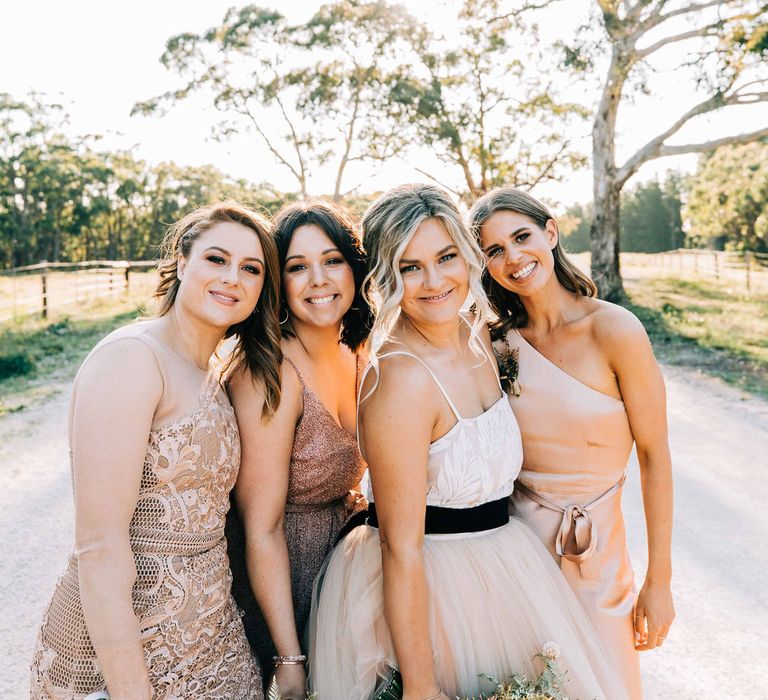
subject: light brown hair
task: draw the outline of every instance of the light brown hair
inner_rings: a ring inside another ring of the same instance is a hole
[[[540,228],[544,229],[549,219],[558,223],[546,206],[526,192],[510,187],[500,187],[492,190],[476,201],[469,213],[470,228],[480,243],[482,225],[497,211],[512,211],[528,217]],[[506,289],[493,279],[486,266],[482,276],[482,283],[492,308],[499,319],[491,326],[494,337],[501,337],[511,329],[527,326],[528,318],[524,305],[517,294]],[[568,259],[559,234],[552,251],[554,262],[554,271],[559,282],[566,289],[579,295],[593,297],[597,295],[597,288],[594,282]]]
[[[177,274],[179,256],[188,257],[193,244],[201,234],[219,223],[231,222],[240,224],[254,231],[260,241],[264,255],[264,283],[256,308],[245,320],[228,328],[224,337],[237,337],[234,349],[223,371],[227,376],[241,368],[247,368],[254,380],[264,381],[265,400],[261,417],[271,416],[279,406],[281,389],[280,370],[282,359],[278,313],[280,301],[280,270],[276,245],[272,236],[269,222],[263,215],[233,200],[196,208],[170,227],[163,241],[161,259],[158,265],[159,281],[154,295],[159,301],[158,316],[164,316],[173,308],[180,284]]]

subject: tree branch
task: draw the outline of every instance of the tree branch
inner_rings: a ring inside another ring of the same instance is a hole
[[[697,153],[710,151],[725,145],[736,145],[749,143],[768,136],[768,127],[754,131],[731,136],[700,143],[669,146],[662,146],[657,157],[671,156],[692,153]]]
[[[449,191],[457,196],[461,196],[461,193],[454,189],[450,187],[426,171],[422,169],[415,166],[411,166],[418,172],[422,174],[435,182],[445,189]]]
[[[690,146],[670,146],[663,144],[669,137],[678,131],[692,118],[726,106],[759,102],[768,102],[768,92],[757,92],[745,93],[735,92],[728,95],[719,92],[692,108],[661,134],[652,139],[632,156],[617,170],[616,179],[622,186],[639,168],[645,162],[660,157],[704,150],[709,148],[698,149],[694,143],[691,147],[695,150],[684,150]],[[741,138],[739,137],[726,137],[725,143],[730,143],[727,138]],[[759,138],[761,132],[753,132],[759,135],[752,138]],[[723,145],[718,142],[708,142]]]
[[[686,14],[699,11],[715,6],[732,5],[741,0],[708,0],[705,2],[690,4],[663,14],[661,12],[662,7],[660,6],[658,12],[653,13],[648,19],[641,23],[640,30],[640,34],[644,33],[669,19]]]
[[[711,36],[715,35],[715,30],[722,28],[723,23],[719,21],[702,27],[666,37],[657,41],[644,49],[637,49],[635,53],[636,60],[640,60],[657,51],[667,45],[693,38]]]

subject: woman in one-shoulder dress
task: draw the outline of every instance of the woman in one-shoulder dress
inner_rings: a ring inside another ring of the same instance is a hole
[[[361,386],[359,437],[370,471],[372,501],[367,523],[353,530],[333,551],[317,578],[310,624],[310,685],[321,700],[368,700],[395,668],[401,673],[404,700],[439,700],[490,691],[493,685],[480,676],[487,673],[501,680],[515,672],[536,676],[535,655],[549,639],[558,642],[568,675],[564,690],[573,698],[625,698],[589,620],[545,548],[524,523],[508,516],[508,499],[523,456],[518,427],[499,382],[485,321],[487,308],[480,282],[482,257],[449,196],[434,186],[409,184],[381,196],[364,215],[363,229],[377,310],[371,353],[372,365]],[[460,311],[471,289],[477,313],[464,319]]]
[[[263,401],[261,388],[246,372],[235,376],[229,387],[241,431],[243,459],[234,495],[237,505],[228,516],[227,535],[234,579],[233,595],[245,613],[244,622],[247,635],[264,668],[275,666],[275,682],[284,698],[303,698],[305,685],[303,636],[309,614],[313,581],[323,561],[348,521],[367,505],[357,489],[365,467],[354,437],[357,386],[366,360],[358,352],[370,329],[370,308],[363,295],[365,264],[361,243],[352,219],[343,208],[320,199],[289,204],[279,211],[273,222],[283,281],[281,311],[283,356],[281,405],[269,422],[262,422],[259,415]]]
[[[479,199],[469,216],[488,261],[483,283],[499,320],[494,329],[501,366],[514,363],[514,352],[519,366],[519,382],[510,393],[510,402],[522,431],[524,461],[512,500],[513,513],[526,521],[545,542],[589,614],[633,700],[641,697],[638,651],[661,646],[674,617],[670,585],[671,570],[672,480],[667,435],[664,385],[644,328],[628,310],[594,298],[595,284],[568,261],[560,244],[557,224],[549,211],[529,194],[502,187]],[[637,598],[621,509],[621,491],[633,442],[637,445],[647,523],[649,560],[645,582]]]
[[[237,336],[233,363],[244,363],[263,376],[270,388],[267,414],[279,404],[278,284],[277,255],[267,222],[258,213],[231,202],[195,210],[175,225],[166,238],[166,258],[159,263],[159,317],[122,328],[104,338],[85,360],[76,377],[71,400],[69,425],[76,522],[76,548],[45,612],[32,661],[31,699],[81,700],[87,696],[165,700],[188,698],[243,700],[262,697],[260,671],[252,657],[231,592],[231,580],[224,539],[224,522],[239,464],[240,445],[234,413],[210,359],[223,335]]]

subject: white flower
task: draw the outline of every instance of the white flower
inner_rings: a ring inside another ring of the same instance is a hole
[[[560,650],[559,645],[552,641],[548,641],[543,644],[541,651],[541,655],[552,660],[557,660],[560,654]]]

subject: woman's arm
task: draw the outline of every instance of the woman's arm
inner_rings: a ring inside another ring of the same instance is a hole
[[[422,368],[406,358],[389,359],[375,392],[360,408],[364,449],[369,465],[381,539],[385,617],[388,624],[404,685],[404,700],[420,700],[434,696],[439,690],[435,677],[432,650],[427,618],[428,598],[422,552],[426,502],[428,449],[437,417],[434,383]],[[372,384],[367,377],[363,391],[364,397]]]
[[[671,537],[673,517],[673,487],[671,461],[668,441],[665,386],[646,333],[638,319],[628,312],[622,309],[614,313],[602,335],[603,345],[607,348],[609,361],[617,379],[635,441],[639,464],[648,542],[648,570],[636,605],[635,620],[637,648],[641,650],[652,649],[661,644],[666,636],[675,616],[671,590]]]
[[[76,536],[80,592],[85,620],[109,692],[113,700],[147,700],[153,696],[140,638],[140,629],[132,604],[132,588],[136,578],[135,560],[129,539],[129,527],[136,505],[152,419],[162,393],[163,381],[154,356],[140,341],[125,339],[106,346],[91,356],[79,374],[72,415],[71,442],[73,453]]]
[[[282,393],[280,406],[272,418],[262,421],[261,413],[264,400],[263,385],[253,382],[249,373],[240,372],[230,381],[229,390],[239,426],[242,452],[240,469],[235,488],[235,495],[245,531],[246,563],[251,587],[267,624],[278,655],[297,655],[302,654],[294,616],[290,566],[284,530],[284,516],[289,484],[289,467],[296,424],[302,409],[302,387],[294,371],[284,361],[282,369]],[[304,698],[305,668],[299,664],[277,667],[277,682],[285,698]]]

